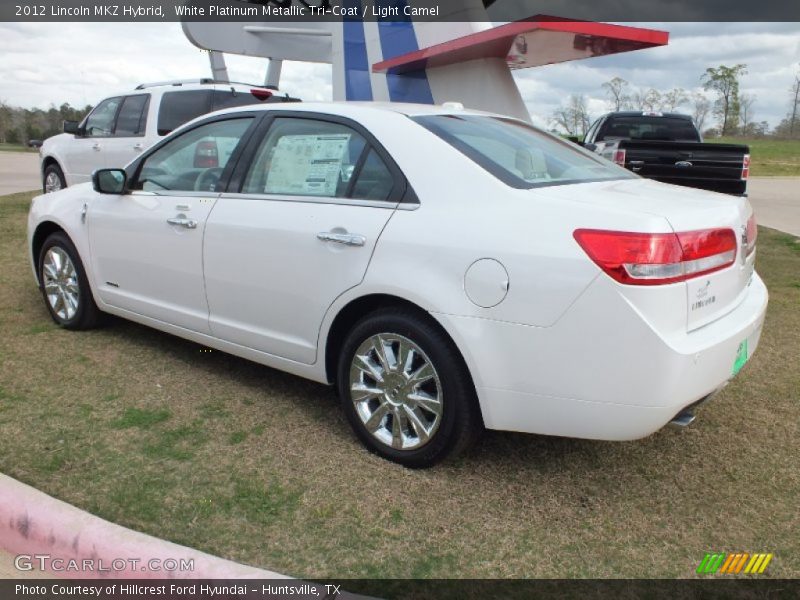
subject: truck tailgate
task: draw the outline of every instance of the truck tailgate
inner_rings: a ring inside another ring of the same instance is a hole
[[[744,194],[746,187],[746,180],[742,179],[743,158],[750,151],[746,145],[658,141],[620,140],[618,148],[625,150],[625,166],[640,175],[664,182],[731,194]]]

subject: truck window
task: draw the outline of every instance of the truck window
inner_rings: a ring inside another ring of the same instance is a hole
[[[652,116],[609,117],[598,132],[597,141],[608,141],[618,139],[700,142],[700,137],[692,121],[688,119]]]
[[[168,92],[163,95],[160,106],[157,128],[160,136],[166,135],[181,125],[195,118],[211,111],[213,90],[193,90]]]
[[[88,116],[84,122],[83,128],[87,137],[108,137],[112,135],[116,116],[122,101],[122,97],[117,97],[103,100]]]
[[[291,101],[299,101],[294,98],[287,98],[287,95],[275,93],[268,96],[267,91],[261,88],[256,88],[252,91],[246,91],[227,89],[218,89],[214,91],[213,100],[213,111],[229,108],[264,103],[275,103]]]
[[[118,137],[127,137],[140,136],[145,134],[145,130],[147,117],[147,108],[149,104],[150,94],[143,94],[141,95],[127,96],[124,100],[117,119],[114,135]]]

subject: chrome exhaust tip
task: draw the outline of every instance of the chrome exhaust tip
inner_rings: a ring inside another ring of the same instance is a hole
[[[689,426],[697,418],[692,412],[688,410],[684,410],[669,422],[670,426],[681,429]]]
[[[726,387],[727,381],[715,390],[699,400],[686,407],[675,416],[668,424],[672,427],[682,429],[687,427],[695,421],[696,417],[694,413],[695,409],[696,409],[712,399]]]

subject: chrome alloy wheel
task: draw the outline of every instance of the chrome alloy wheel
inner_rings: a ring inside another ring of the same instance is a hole
[[[379,441],[397,450],[412,450],[424,446],[435,434],[441,423],[443,411],[443,394],[438,374],[429,358],[413,341],[401,335],[389,333],[381,333],[370,337],[359,346],[352,361],[350,371],[350,396],[357,414],[368,432]]]
[[[62,189],[62,185],[61,180],[58,174],[54,170],[47,173],[45,180],[44,189],[45,193],[50,193],[58,191]]]
[[[61,247],[53,246],[45,254],[42,268],[44,289],[47,300],[53,312],[62,320],[69,321],[74,317],[78,309],[80,298],[77,272],[67,253]]]

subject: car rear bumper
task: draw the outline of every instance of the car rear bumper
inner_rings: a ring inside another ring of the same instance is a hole
[[[606,440],[625,440],[643,437],[663,427],[684,409],[718,390],[734,376],[734,365],[745,341],[749,358],[758,346],[769,295],[761,279],[754,273],[749,290],[739,305],[726,315],[699,329],[667,339],[654,330],[629,303],[624,301],[608,278],[599,277],[553,327],[542,328],[482,319],[438,314],[434,315],[453,336],[465,356],[476,386],[485,424],[488,428],[553,435]]]

